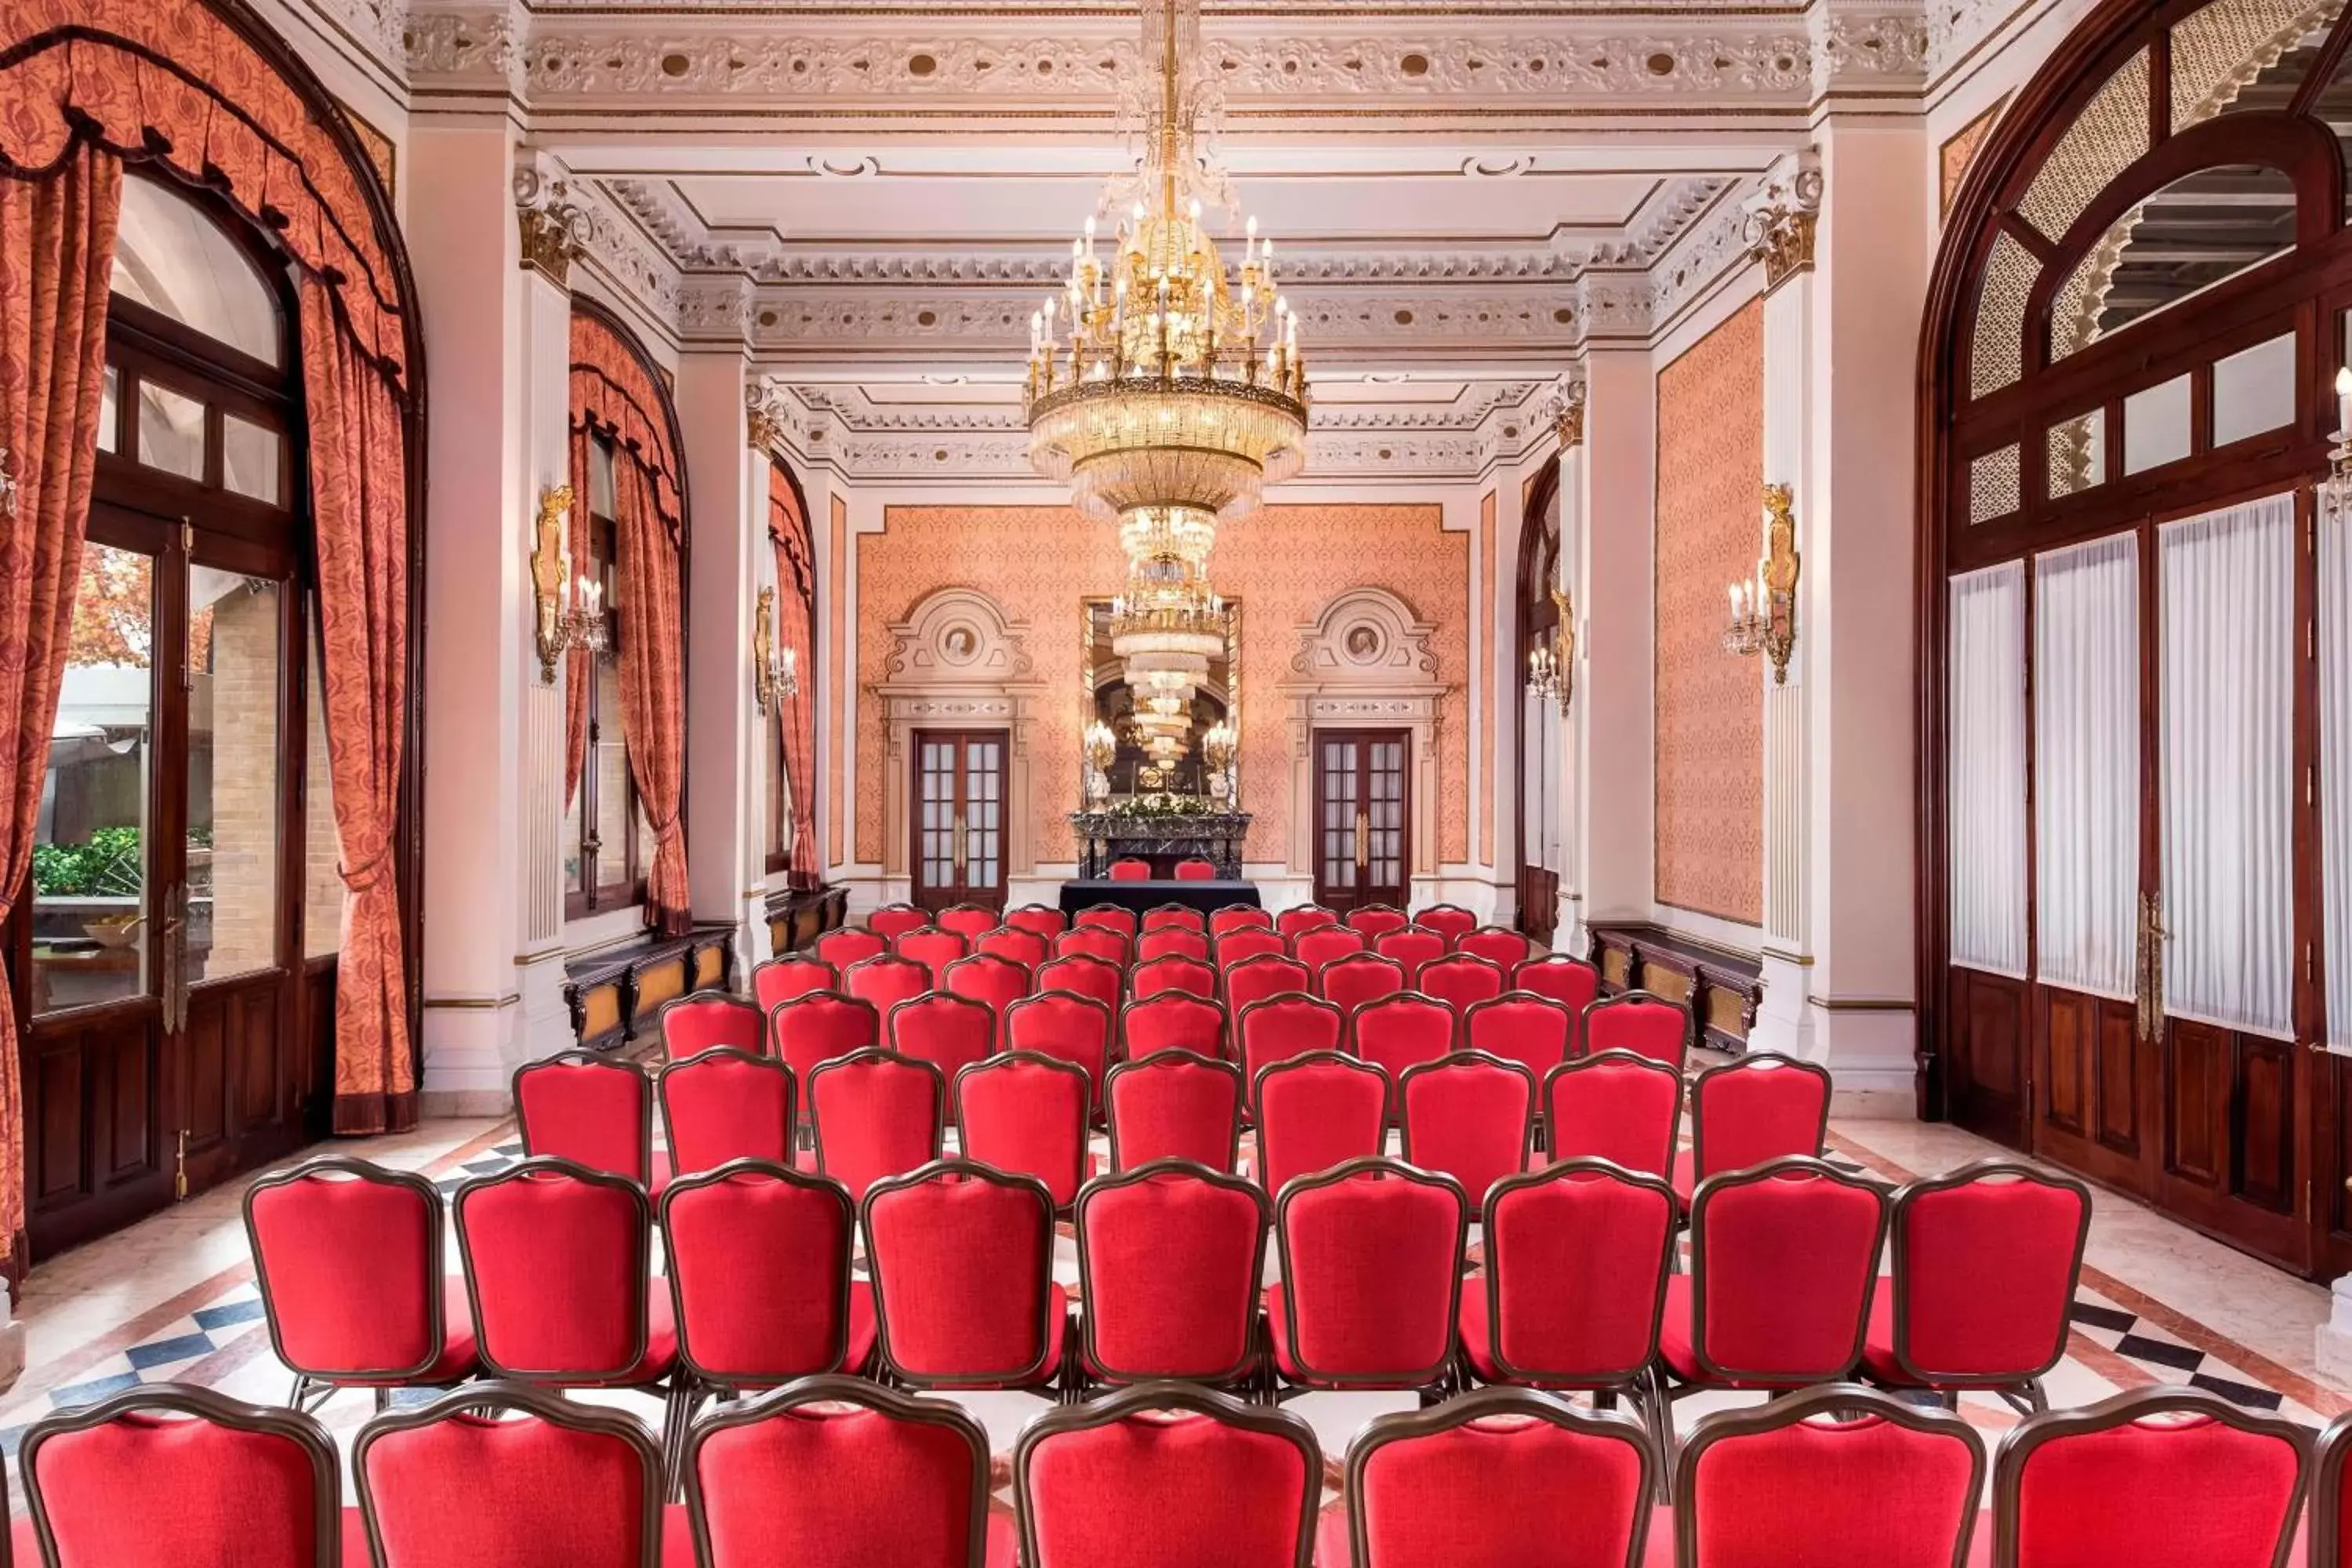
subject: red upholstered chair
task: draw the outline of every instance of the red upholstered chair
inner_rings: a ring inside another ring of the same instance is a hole
[[[943,1149],[946,1082],[936,1065],[876,1048],[822,1062],[806,1078],[806,1095],[818,1173],[840,1182],[858,1202],[876,1181],[912,1171],[940,1158]]]
[[[898,1394],[863,1379],[830,1376],[804,1380],[749,1403],[715,1412],[698,1423],[686,1442],[682,1464],[687,1506],[705,1568],[769,1568],[774,1564],[932,1564],[953,1568],[1013,1568],[1014,1538],[1010,1518],[990,1514],[989,1447],[986,1432],[955,1403]]]
[[[1284,993],[1245,1005],[1239,1012],[1234,1030],[1244,1077],[1253,1082],[1260,1071],[1273,1063],[1315,1053],[1341,1051],[1344,1042],[1345,1016],[1334,1004],[1305,994]]]
[[[327,1156],[261,1176],[248,1188],[244,1203],[245,1224],[273,1350],[295,1376],[288,1405],[299,1410],[341,1386],[391,1387],[457,1383],[478,1371],[471,1310],[462,1282],[444,1273],[444,1201],[429,1179],[354,1159]]]
[[[1760,1052],[1702,1072],[1691,1085],[1690,1104],[1693,1146],[1678,1155],[1675,1182],[1686,1203],[1699,1182],[1789,1155],[1819,1156],[1824,1149],[1831,1095],[1830,1075],[1821,1066]]]
[[[1474,1212],[1483,1214],[1487,1193],[1497,1180],[1526,1172],[1532,1145],[1537,1081],[1523,1064],[1507,1061],[1485,1052],[1465,1050],[1408,1068],[1400,1078],[1397,1095],[1402,1129],[1402,1154],[1406,1163],[1454,1178],[1469,1197]]]
[[[1073,923],[1074,928],[1097,928],[1114,931],[1131,942],[1140,929],[1140,921],[1136,911],[1119,904],[1100,902],[1080,910]]]
[[[1349,1015],[1366,1004],[1403,991],[1405,983],[1402,966],[1394,961],[1368,952],[1358,952],[1329,963],[1314,977],[1318,992]]]
[[[1092,998],[1068,992],[1049,992],[1013,1003],[1004,1017],[1006,1049],[1031,1052],[1076,1065],[1087,1074],[1090,1108],[1100,1105],[1101,1087],[1111,1060],[1113,1016],[1110,1009]]]
[[[49,1563],[132,1568],[331,1568],[343,1561],[338,1458],[334,1443],[312,1418],[299,1412],[250,1405],[206,1389],[166,1384],[132,1386],[100,1402],[45,1415],[25,1432],[18,1458],[37,1555],[26,1554],[23,1525],[17,1534],[23,1568]]]
[[[721,1047],[665,1066],[656,1079],[670,1160],[677,1175],[707,1171],[737,1160],[753,1159],[792,1164],[796,1113],[796,1081],[790,1068],[778,1058]]]
[[[1570,1058],[1576,1020],[1573,1013],[1559,1004],[1530,993],[1507,992],[1499,996],[1471,1004],[1464,1013],[1463,1043],[1467,1049],[1484,1051],[1527,1067],[1538,1079]]]
[[[960,903],[940,910],[933,921],[940,929],[956,932],[971,942],[998,928],[1001,922],[996,911],[984,906],[972,903]]]
[[[1279,911],[1276,916],[1275,928],[1278,933],[1293,942],[1301,935],[1311,931],[1339,927],[1341,920],[1337,911],[1321,906],[1309,904],[1291,907]]]
[[[1461,939],[1478,928],[1476,918],[1468,910],[1447,903],[1424,908],[1412,913],[1412,923],[1437,932],[1445,939],[1450,952],[1457,949]]]
[[[1691,1273],[1670,1279],[1661,1334],[1661,1370],[1675,1381],[1674,1397],[1702,1388],[1783,1389],[1847,1378],[1860,1363],[1887,1218],[1887,1199],[1878,1187],[1816,1159],[1790,1156],[1703,1182],[1691,1207]]]
[[[650,1078],[638,1066],[583,1051],[567,1051],[521,1067],[513,1074],[511,1092],[520,1137],[527,1156],[552,1156],[626,1178],[641,1186],[656,1189],[667,1175],[667,1161],[656,1163],[652,1142],[653,1091]]]
[[[1138,1061],[1163,1050],[1184,1050],[1213,1058],[1227,1058],[1225,1015],[1223,1006],[1182,993],[1171,992],[1140,1001],[1129,1002],[1119,1016],[1123,1057]]]
[[[1462,1257],[1472,1205],[1452,1179],[1388,1159],[1358,1159],[1286,1184],[1276,1202],[1281,1281],[1269,1289],[1267,1304],[1277,1375],[1295,1388],[1429,1389],[1447,1384],[1456,1358]]]
[[[870,1289],[851,1272],[856,1209],[840,1183],[770,1162],[745,1161],[678,1180],[665,1193],[661,1211],[667,1278],[681,1363],[694,1377],[698,1390],[738,1394],[821,1373],[862,1371],[869,1360],[877,1333]]]
[[[887,1047],[899,1055],[935,1065],[949,1080],[967,1065],[988,1058],[997,1047],[998,1024],[995,1013],[984,1001],[939,991],[896,1004],[887,1019]]]
[[[2311,1568],[2343,1568],[2352,1562],[2352,1535],[2347,1535],[2347,1456],[2352,1453],[2352,1411],[2331,1421],[2318,1437],[2310,1468],[2310,1549],[2307,1561]]]
[[[863,928],[843,928],[824,934],[813,943],[811,951],[816,959],[832,966],[837,973],[845,973],[850,965],[887,952],[888,936],[882,931]]]
[[[1538,1561],[1549,1568],[1631,1568],[1643,1561],[1661,1463],[1642,1426],[1621,1414],[1575,1409],[1552,1396],[1505,1387],[1458,1396],[1427,1412],[1381,1415],[1367,1425],[1349,1449],[1345,1510],[1325,1519],[1318,1563],[1336,1568],[1350,1560],[1368,1568],[1521,1568]]]
[[[663,1005],[659,1013],[659,1028],[666,1055],[674,1061],[716,1047],[728,1047],[756,1054],[764,1049],[765,1020],[762,1011],[752,1004],[724,993],[705,991],[677,998]]]
[[[1183,927],[1163,926],[1155,930],[1147,930],[1139,938],[1135,950],[1136,962],[1142,963],[1167,957],[1181,957],[1202,962],[1209,961],[1211,950],[1209,940],[1203,933]]]
[[[935,924],[932,916],[909,903],[896,903],[879,907],[867,917],[866,928],[884,938],[886,942],[894,941],[898,936]]]
[[[1872,1381],[1895,1389],[1992,1388],[2023,1415],[2049,1408],[2041,1380],[2063,1357],[2093,1207],[2085,1184],[2021,1163],[1995,1159],[1970,1163],[1938,1177],[1915,1182],[1896,1194],[1890,1221],[1892,1275],[1875,1289],[1864,1367]]]
[[[1166,1378],[1226,1385],[1249,1380],[1261,1365],[1260,1282],[1273,1206],[1261,1187],[1243,1178],[1184,1160],[1168,1158],[1089,1182],[1079,1196],[1075,1219],[1083,1316],[1081,1368],[1088,1384],[1131,1384]]]
[[[1571,1058],[1587,1053],[1580,1028],[1584,1009],[1600,997],[1601,976],[1597,967],[1565,954],[1554,953],[1533,956],[1510,970],[1509,987],[1548,997],[1567,1006],[1576,1021],[1569,1053]]]
[[[869,1004],[880,1017],[899,1003],[933,990],[933,977],[929,966],[908,958],[887,954],[858,962],[844,973],[842,990],[845,995]]]
[[[1171,991],[1176,991],[1211,1001],[1218,994],[1218,972],[1204,960],[1172,954],[1139,963],[1130,974],[1132,995],[1140,1001]],[[1178,932],[1161,934],[1190,935]]]
[[[1696,1566],[1732,1563],[1758,1568],[1951,1568],[1979,1560],[1969,1552],[1985,1479],[1985,1447],[1970,1424],[1955,1414],[1910,1405],[1845,1384],[1806,1391],[1766,1405],[1709,1414],[1699,1420],[1676,1461],[1675,1488],[1681,1563]],[[2218,1564],[2218,1560],[2186,1553],[2176,1556],[2159,1549],[2107,1559],[2063,1553],[2025,1560],[2083,1568],[2102,1561],[2153,1568],[2157,1563]],[[2101,1477],[2108,1497],[2126,1489]]]
[[[1246,929],[1259,929],[1273,931],[1275,922],[1272,915],[1262,908],[1253,904],[1229,904],[1212,911],[1208,920],[1208,929],[1213,938],[1220,940],[1234,931]]]
[[[1465,1014],[1473,1004],[1501,995],[1505,976],[1499,966],[1474,955],[1455,953],[1431,962],[1422,967],[1414,983],[1421,993],[1448,1005],[1459,1014]]]
[[[969,942],[962,934],[938,928],[926,928],[905,932],[892,941],[893,954],[923,964],[929,972],[931,989],[943,988],[945,973],[949,966],[969,954]]]
[[[974,955],[990,955],[1018,963],[1032,973],[1051,956],[1051,939],[1034,931],[1006,924],[974,938],[972,945]]]
[[[1069,1211],[1089,1173],[1088,1128],[1091,1083],[1085,1069],[1072,1061],[1018,1050],[968,1066],[957,1074],[953,1087],[961,1155],[1010,1173],[1034,1177],[1045,1184],[1058,1214]]]
[[[1296,1416],[1184,1384],[1154,1384],[1040,1416],[1023,1431],[1013,1455],[1014,1501],[1025,1568],[1159,1568],[1213,1563],[1227,1568],[1309,1568],[1322,1486],[1322,1459],[1311,1427]]]
[[[1404,967],[1407,986],[1415,985],[1423,967],[1445,956],[1448,950],[1447,939],[1442,932],[1418,926],[1409,925],[1374,938],[1373,950],[1379,955],[1394,959]]]
[[[1356,1010],[1349,1017],[1349,1047],[1354,1055],[1381,1069],[1393,1081],[1414,1064],[1439,1059],[1453,1051],[1461,1025],[1453,1008],[1416,992],[1404,992],[1369,1002]]]
[[[1671,1180],[1675,1170],[1681,1118],[1683,1079],[1669,1066],[1627,1051],[1611,1051],[1566,1062],[1545,1075],[1542,1103],[1547,1151],[1551,1162],[1601,1158],[1631,1171]]]
[[[1349,928],[1364,935],[1368,942],[1376,942],[1381,937],[1403,929],[1411,922],[1403,912],[1390,906],[1375,904],[1361,906],[1348,912],[1344,923]]]
[[[1032,904],[1009,910],[1003,918],[1003,924],[1008,927],[1024,930],[1045,938],[1049,943],[1052,938],[1069,928],[1067,918],[1057,909],[1049,906]]]
[[[764,1019],[777,1004],[818,991],[839,989],[840,973],[830,963],[815,958],[787,954],[754,966],[751,979],[753,998]]]
[[[1229,971],[1240,963],[1260,957],[1287,957],[1289,950],[1286,940],[1270,929],[1249,925],[1218,936],[1214,943],[1214,959],[1221,970]]]
[[[1531,955],[1531,944],[1522,933],[1506,927],[1489,926],[1480,928],[1461,937],[1455,944],[1457,952],[1485,958],[1497,965],[1507,977]]]
[[[1076,955],[1085,955],[1123,970],[1129,961],[1130,947],[1129,938],[1118,931],[1100,924],[1080,924],[1054,939],[1053,952],[1056,960]]]
[[[1075,951],[1049,961],[1035,971],[1034,993],[1043,994],[1058,991],[1087,997],[1115,1011],[1123,1000],[1125,980],[1121,962],[1087,952]],[[1116,934],[1096,931],[1086,934],[1088,943],[1100,943]]]
[[[494,1385],[373,1418],[355,1438],[352,1464],[360,1507],[377,1568],[526,1568],[530,1565],[572,1564],[584,1568],[657,1568],[663,1558],[663,1458],[635,1415],[625,1411],[567,1402],[551,1391]]]
[[[1657,1059],[1681,1069],[1685,1067],[1693,1033],[1693,1016],[1686,1006],[1638,990],[1589,1003],[1584,1009],[1580,1034],[1587,1055],[1611,1049],[1625,1049]]]
[[[893,1379],[914,1386],[935,1389],[1047,1388],[1063,1376],[1069,1331],[1066,1293],[1052,1280],[1054,1202],[1042,1183],[961,1158],[877,1183],[860,1208],[877,1306],[881,1365]]]
[[[920,977],[921,966],[891,958],[876,958],[853,967],[844,983],[854,987],[863,984],[871,995],[816,993],[779,1005],[770,1013],[770,1033],[774,1054],[789,1067],[804,1093],[810,1073],[821,1063],[877,1047],[880,1041],[879,997],[891,995],[899,979]]]
[[[1207,918],[1203,912],[1191,906],[1179,903],[1165,903],[1146,910],[1141,920],[1140,931],[1146,934],[1167,930],[1181,930],[1196,933],[1205,937],[1207,931]]]
[[[1234,1025],[1234,1037],[1238,1040],[1238,1019],[1253,1004],[1278,995],[1294,994],[1306,998],[1310,993],[1310,977],[1305,966],[1295,960],[1271,953],[1246,959],[1225,969],[1223,979],[1224,998],[1229,1018]]]
[[[1568,1162],[1500,1181],[1489,1192],[1484,1233],[1486,1273],[1465,1289],[1459,1323],[1466,1363],[1480,1381],[1579,1390],[1629,1392],[1641,1385],[1655,1358],[1679,1214],[1674,1193],[1662,1177],[1634,1174],[1602,1160]]]
[[[1368,945],[1362,934],[1340,926],[1332,925],[1311,928],[1292,937],[1293,955],[1308,968],[1311,978],[1318,982],[1323,970],[1336,961],[1368,951]]]
[[[1033,982],[1031,971],[1012,960],[986,954],[976,954],[948,965],[942,989],[951,994],[970,997],[989,1006],[998,1021],[997,1042],[999,1049],[1004,1048],[1007,1016],[1012,1005],[1032,993]]]
[[[1252,1080],[1252,1115],[1257,1132],[1256,1174],[1265,1192],[1278,1194],[1295,1178],[1318,1173],[1345,1163],[1379,1154],[1383,1149],[1391,1100],[1389,1081],[1378,1069],[1335,1051],[1280,1060],[1264,1068]]]
[[[1179,1159],[1230,1173],[1237,1169],[1244,1080],[1234,1064],[1188,1050],[1165,1049],[1114,1066],[1106,1081],[1105,1097],[1112,1171],[1123,1171],[1158,1160]]]
[[[1125,882],[1144,881],[1150,879],[1152,869],[1147,861],[1135,858],[1122,858],[1112,862],[1108,869],[1109,880]]]
[[[1218,879],[1218,868],[1213,862],[1197,858],[1179,860],[1174,869],[1175,879],[1181,881],[1209,881]]]

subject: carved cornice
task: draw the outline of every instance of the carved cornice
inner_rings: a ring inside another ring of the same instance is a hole
[[[1816,98],[1846,93],[1916,93],[1928,78],[1929,20],[1919,0],[1817,0],[1808,16],[1812,66],[1811,85]]]
[[[412,90],[435,93],[488,92],[509,96],[522,89],[522,42],[529,29],[528,13],[520,4],[494,3],[487,5],[411,6],[402,35],[403,52]]]
[[[405,67],[405,36],[409,9],[406,0],[307,0],[310,6],[329,20],[340,25],[340,30],[354,39],[379,63],[399,72]]]
[[[1825,187],[1817,149],[1808,148],[1777,161],[1751,196],[1742,203],[1742,236],[1748,255],[1764,263],[1768,290],[1813,266],[1816,226]]]

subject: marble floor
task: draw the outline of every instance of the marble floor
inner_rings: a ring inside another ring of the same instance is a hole
[[[0,1441],[14,1509],[23,1509],[13,1460],[25,1426],[50,1411],[90,1401],[141,1382],[191,1382],[262,1404],[284,1401],[291,1377],[271,1352],[240,1220],[241,1183],[208,1194],[34,1269],[21,1300],[29,1357],[24,1376],[0,1397]],[[2053,1405],[2084,1405],[2122,1389],[2158,1384],[2195,1384],[2248,1405],[2317,1425],[2352,1406],[2352,1391],[2327,1384],[2313,1364],[2313,1331],[2328,1314],[2328,1292],[2270,1268],[2112,1194],[2099,1192],[2068,1356],[2048,1381]],[[2000,1152],[1950,1127],[1896,1121],[1835,1119],[1832,1123],[1831,1156],[1895,1184]],[[451,1119],[407,1134],[337,1146],[339,1151],[425,1173],[447,1191],[469,1176],[502,1168],[521,1154],[511,1121]],[[1349,1439],[1371,1416],[1411,1406],[1411,1395],[1315,1394],[1289,1404],[1317,1429],[1333,1489]],[[1021,1426],[1046,1405],[1027,1394],[963,1396],[992,1438],[1000,1489],[1010,1478],[1005,1458]],[[338,1394],[320,1413],[344,1447],[372,1409],[365,1394]],[[1997,1399],[1969,1396],[1963,1410],[1990,1437],[2016,1419]],[[1679,1424],[1747,1397],[1724,1394],[1679,1402]],[[1057,1253],[1057,1277],[1074,1288],[1076,1258],[1066,1227]],[[657,1405],[637,1395],[601,1396],[658,1422]]]

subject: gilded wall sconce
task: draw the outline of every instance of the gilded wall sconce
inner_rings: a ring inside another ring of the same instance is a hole
[[[1572,702],[1576,641],[1571,596],[1555,587],[1550,594],[1558,619],[1552,637],[1531,649],[1528,654],[1527,689],[1540,699],[1555,701],[1560,713],[1567,714]]]
[[[602,601],[603,586],[584,569],[574,578],[564,542],[568,514],[574,499],[570,486],[553,486],[542,489],[534,525],[530,565],[534,603],[534,632],[543,683],[552,684],[562,656],[575,647],[598,655],[609,645],[609,635]]]
[[[1775,684],[1784,684],[1797,634],[1796,590],[1801,573],[1801,559],[1795,544],[1792,491],[1786,484],[1767,484],[1762,491],[1767,552],[1759,561],[1754,580],[1729,584],[1730,619],[1723,639],[1726,651],[1741,656],[1765,655],[1772,666]]]
[[[760,711],[766,715],[777,702],[797,697],[796,649],[777,647],[774,608],[775,588],[762,585],[757,595],[751,652],[756,701]]]

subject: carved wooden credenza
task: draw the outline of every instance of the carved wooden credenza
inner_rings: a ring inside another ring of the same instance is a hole
[[[1759,958],[1708,944],[1645,922],[1591,925],[1591,960],[1601,971],[1603,995],[1640,989],[1691,1006],[1698,1026],[1700,1045],[1738,1055],[1747,1050],[1763,995]]]

